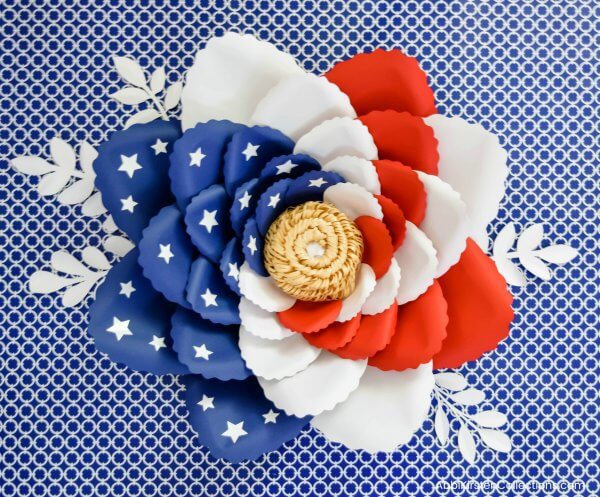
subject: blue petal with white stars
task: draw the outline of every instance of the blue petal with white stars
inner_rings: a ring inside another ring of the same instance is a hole
[[[238,132],[232,137],[227,149],[224,162],[224,170],[225,186],[229,194],[233,196],[237,188],[248,180],[259,176],[262,170],[269,161],[275,157],[290,154],[294,146],[294,142],[278,130],[266,127],[251,127]]]
[[[243,125],[223,120],[197,124],[194,128],[188,129],[176,143],[170,157],[171,165],[169,171],[172,191],[180,208],[184,210],[192,197],[213,184],[222,183],[223,179],[223,159],[229,142],[234,134],[247,128]]]
[[[239,286],[239,270],[244,262],[244,258],[239,240],[236,238],[232,238],[225,247],[220,262],[220,268],[224,279],[229,288],[239,296],[241,296],[241,292]]]
[[[219,324],[228,325],[240,324],[240,320],[238,308],[239,302],[239,296],[230,289],[225,282],[223,275],[218,267],[203,256],[199,256],[192,265],[187,288],[187,298],[193,309],[200,314],[203,318]]]
[[[292,179],[283,179],[273,184],[261,195],[256,207],[255,216],[256,221],[259,232],[264,237],[273,221],[286,209],[286,204],[285,200],[287,191],[293,181]]]
[[[162,209],[150,222],[139,243],[139,262],[143,269],[144,274],[151,282],[154,288],[159,291],[168,299],[185,307],[190,308],[189,304],[185,297],[185,291],[191,266],[195,256],[196,251],[187,234],[181,213],[175,205],[170,205]]]
[[[241,237],[243,233],[244,227],[248,219],[253,216],[259,198],[264,189],[264,187],[257,177],[243,184],[236,189],[234,196],[234,200],[231,208],[230,217],[231,225],[233,230],[237,236]]]
[[[219,325],[203,319],[193,312],[179,307],[173,316],[171,334],[173,341],[173,348],[176,352],[180,361],[188,367],[191,372],[200,374],[206,378],[214,378],[224,381],[233,380],[243,380],[252,374],[243,361],[238,344],[239,336],[239,327]]]
[[[258,229],[256,220],[252,217],[246,224],[244,231],[242,242],[242,249],[245,259],[253,270],[260,275],[265,276],[270,276],[264,265],[263,256],[264,240]]]
[[[309,422],[310,418],[299,418],[286,415],[265,398],[256,378],[252,376],[246,380],[225,382],[189,375],[184,377],[186,403],[192,426],[198,434],[200,442],[207,447],[212,455],[233,462],[256,459],[265,453],[278,449],[283,443],[296,437]]]
[[[320,163],[308,155],[302,154],[294,154],[277,157],[268,162],[261,172],[260,176],[261,180],[268,179],[272,179],[277,180],[285,178],[295,178],[304,174],[310,171],[321,169]]]
[[[202,254],[217,264],[225,247],[232,235],[229,218],[230,204],[230,199],[222,185],[212,185],[195,196],[189,204],[186,210],[185,219],[186,229],[194,244]]]
[[[285,198],[285,207],[298,205],[308,201],[322,201],[325,190],[336,183],[345,182],[343,177],[336,173],[327,171],[311,171],[293,180],[288,189]]]
[[[137,262],[138,250],[134,249],[111,269],[102,285],[98,288],[95,301],[90,308],[90,317],[89,330],[99,350],[107,354],[113,361],[124,364],[132,369],[157,374],[185,374],[189,372],[187,367],[181,363],[172,347],[170,332],[172,315],[176,307],[155,290],[142,273],[142,269]]]
[[[181,136],[180,124],[176,121],[156,120],[150,123],[135,125],[127,129],[113,133],[108,141],[102,144],[98,149],[98,155],[93,165],[96,176],[95,184],[102,196],[103,203],[111,214],[117,226],[127,234],[133,242],[138,242],[149,220],[163,207],[173,202],[173,197],[168,186],[169,154],[175,141]]]

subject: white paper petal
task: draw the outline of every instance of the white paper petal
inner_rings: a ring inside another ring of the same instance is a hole
[[[424,185],[427,197],[427,204],[424,218],[419,227],[432,242],[437,252],[438,265],[435,277],[441,276],[458,261],[466,246],[466,240],[468,236],[469,224],[466,206],[457,192],[452,189],[450,185],[441,181],[438,177],[417,171],[419,178]]]
[[[240,268],[239,281],[239,285],[242,295],[264,310],[270,312],[280,312],[288,309],[293,306],[296,300],[282,291],[281,289],[277,287],[274,281],[271,277],[264,277],[259,275],[251,269],[246,261]]]
[[[185,130],[200,122],[204,122],[214,119],[226,119],[247,125],[257,104],[273,86],[283,79],[303,72],[292,57],[266,42],[257,40],[254,36],[228,32],[224,36],[211,39],[204,48],[197,53],[193,66],[189,69],[181,98],[182,106],[182,126]]]
[[[362,263],[357,276],[356,286],[351,295],[342,300],[342,307],[336,321],[340,322],[344,322],[349,320],[356,316],[360,311],[365,302],[376,286],[376,278],[373,270],[369,265]]]
[[[339,156],[322,166],[322,170],[338,173],[349,182],[354,183],[361,186],[371,193],[377,194],[381,194],[381,188],[376,169],[372,162],[363,158],[350,156]]]
[[[402,244],[395,253],[394,257],[400,268],[402,275],[396,298],[399,305],[406,303],[415,299],[423,293],[433,283],[438,263],[436,255],[436,251],[432,243],[423,232],[416,227],[413,223],[406,221],[406,233],[405,238]]]
[[[460,118],[434,115],[424,118],[425,123],[433,128],[438,143],[439,161],[438,166],[440,179],[451,185],[461,196],[466,205],[469,218],[469,234],[485,251],[487,248],[486,226],[496,216],[500,202],[505,192],[505,183],[508,173],[506,151],[501,147],[497,137],[484,129],[481,125],[469,123]]]
[[[368,128],[358,120],[346,117],[341,118],[334,118],[323,122],[304,135],[297,141],[294,151],[296,153],[304,153],[310,155],[323,164],[341,156],[353,156],[371,160],[377,159],[377,149]]]
[[[392,259],[390,267],[386,273],[377,281],[375,287],[363,305],[361,310],[362,314],[369,315],[373,315],[378,314],[389,308],[393,303],[397,295],[401,279],[401,270],[396,260]]]
[[[370,216],[382,220],[383,216],[382,208],[376,198],[369,192],[361,186],[351,183],[338,183],[333,185],[325,190],[323,200],[334,205],[349,218],[353,220],[361,216]]]
[[[416,369],[410,369],[399,372],[395,371],[383,371],[373,367],[367,368],[357,389],[352,392],[348,399],[334,408],[313,418],[311,424],[320,431],[330,440],[341,443],[352,449],[362,449],[372,452],[393,450],[400,445],[407,443],[415,432],[419,429],[427,416],[429,410],[434,383],[431,362],[420,366]]]
[[[260,338],[246,330],[244,326],[240,326],[239,335],[239,344],[241,355],[247,366],[256,376],[269,380],[277,380],[294,375],[305,369],[317,358],[322,350],[309,344],[300,333],[295,333],[290,337],[280,340],[268,340]]]
[[[286,414],[300,417],[319,414],[330,409],[347,398],[350,393],[356,389],[367,365],[367,360],[354,361],[342,358],[323,350],[318,358],[304,370],[293,376],[279,380],[266,380],[258,377],[258,381],[263,389],[265,396],[270,400],[280,409],[284,410]]]
[[[247,331],[260,338],[271,340],[280,340],[296,334],[292,331],[282,326],[276,316],[276,315],[263,309],[256,305],[246,298],[242,297],[240,300],[239,309],[240,319],[242,324]]]
[[[265,125],[279,130],[295,141],[317,125],[326,120],[336,117],[346,117],[355,118],[356,114],[347,96],[334,84],[329,82],[326,78],[308,74],[301,74],[284,79],[271,89],[258,104],[250,120],[250,124]]]

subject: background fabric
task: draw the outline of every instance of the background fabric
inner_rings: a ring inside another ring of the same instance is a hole
[[[201,2],[72,0],[58,2],[0,0],[0,496],[193,496],[400,495],[593,495],[598,493],[598,243],[598,72],[599,5],[592,0],[530,2],[452,1],[207,1]],[[548,283],[531,276],[527,287],[514,287],[516,316],[509,338],[495,351],[461,369],[472,386],[484,389],[490,406],[508,414],[513,449],[509,456],[480,447],[477,463],[468,466],[456,448],[457,421],[452,424],[450,444],[439,447],[430,418],[408,445],[391,454],[372,455],[343,449],[311,430],[255,462],[233,465],[214,459],[199,444],[188,423],[179,379],[137,373],[112,363],[96,350],[86,330],[89,299],[75,309],[62,309],[58,295],[29,295],[25,282],[34,271],[47,267],[51,253],[61,249],[73,252],[102,243],[101,222],[82,216],[79,207],[62,206],[53,198],[40,198],[34,189],[37,179],[16,173],[7,162],[18,155],[48,155],[48,141],[57,135],[75,145],[86,139],[96,146],[133,113],[107,96],[123,86],[112,64],[111,55],[130,55],[150,70],[165,63],[171,83],[180,79],[208,38],[228,30],[250,32],[292,53],[308,71],[323,73],[337,60],[378,47],[398,47],[418,58],[431,81],[441,113],[463,117],[497,133],[509,154],[508,191],[490,237],[511,220],[519,231],[532,222],[545,222],[547,241],[572,245],[580,256],[565,267],[557,267]]]

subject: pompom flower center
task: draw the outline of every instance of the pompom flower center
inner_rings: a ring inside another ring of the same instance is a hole
[[[355,289],[357,272],[363,255],[363,241],[361,233],[353,221],[330,203],[311,201],[285,210],[271,225],[266,236],[264,250],[264,262],[267,270],[276,283],[283,291],[299,300],[315,302],[342,299],[350,295]]]

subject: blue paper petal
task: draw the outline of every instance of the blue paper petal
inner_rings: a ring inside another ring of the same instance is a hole
[[[244,262],[244,258],[239,240],[236,238],[232,238],[225,247],[220,262],[220,268],[225,281],[229,288],[239,296],[241,296],[241,292],[239,286],[239,270]]]
[[[286,193],[285,202],[286,207],[298,205],[308,201],[322,201],[324,192],[328,187],[341,182],[345,182],[344,178],[337,173],[325,171],[311,171],[293,180]]]
[[[184,378],[186,403],[190,416],[190,421],[202,444],[208,447],[212,455],[234,462],[257,458],[263,454],[279,448],[283,443],[297,436],[308,423],[310,418],[298,418],[286,415],[266,399],[255,377],[251,377],[245,380],[224,382],[189,375]],[[276,416],[273,422],[266,422]]]
[[[98,288],[95,301],[90,308],[90,320],[88,328],[99,350],[108,354],[112,361],[124,364],[135,370],[158,374],[184,374],[188,372],[187,367],[180,363],[176,354],[172,348],[172,341],[170,336],[171,318],[176,306],[168,301],[152,287],[149,281],[142,275],[142,269],[137,262],[138,250],[134,249],[111,269],[102,285]]]
[[[224,168],[225,186],[229,194],[233,196],[237,188],[248,180],[259,176],[265,165],[275,157],[290,154],[295,143],[279,131],[266,127],[252,127],[237,132],[230,140],[225,157]]]
[[[181,135],[179,122],[173,121],[156,120],[150,123],[135,125],[125,130],[113,133],[108,141],[104,142],[98,149],[98,156],[93,165],[96,176],[95,185],[102,195],[102,200],[118,227],[124,231],[137,244],[149,220],[163,207],[173,202],[168,179],[169,155],[174,143]],[[166,143],[166,151],[162,151],[165,147],[160,143]]]
[[[293,154],[291,155],[280,156],[271,160],[262,170],[260,176],[261,180],[269,178],[276,180],[287,178],[296,178],[310,171],[321,169],[320,163],[308,155],[302,154]]]
[[[185,219],[186,229],[194,244],[202,254],[214,262],[218,263],[225,247],[232,235],[229,216],[230,207],[230,199],[222,185],[212,185],[195,196],[189,204],[186,210]]]
[[[273,184],[261,195],[256,207],[256,212],[255,217],[259,232],[264,238],[271,224],[287,207],[285,199],[288,189],[294,180],[290,179],[283,179]]]
[[[226,325],[240,324],[239,311],[238,312],[239,297],[229,289],[219,268],[204,257],[199,256],[192,265],[187,288],[187,298],[193,309],[204,318],[216,323]]]
[[[173,348],[177,353],[179,360],[188,367],[192,373],[198,373],[207,378],[215,378],[221,380],[243,380],[252,374],[246,367],[241,355],[238,344],[239,326],[225,326],[213,323],[202,318],[195,313],[179,307],[173,316],[171,335],[174,341]]]
[[[246,223],[242,241],[242,249],[245,259],[253,270],[260,275],[265,276],[270,276],[264,265],[263,258],[264,239],[258,230],[257,221],[253,218]]]
[[[182,215],[175,205],[170,205],[162,209],[150,222],[148,226],[144,231],[139,246],[140,253],[139,262],[143,268],[144,274],[151,282],[154,288],[161,292],[168,299],[185,307],[190,308],[189,304],[185,297],[185,291],[190,270],[195,254],[195,249],[186,233]]]
[[[193,196],[213,184],[222,183],[223,177],[223,161],[227,145],[234,134],[247,128],[243,125],[223,120],[197,124],[194,128],[187,130],[177,142],[170,157],[171,165],[169,171],[169,175],[171,179],[171,188],[179,206],[183,211]]]
[[[231,227],[238,237],[242,236],[245,225],[248,219],[254,215],[257,202],[265,187],[256,177],[238,187],[235,192],[230,214]]]

